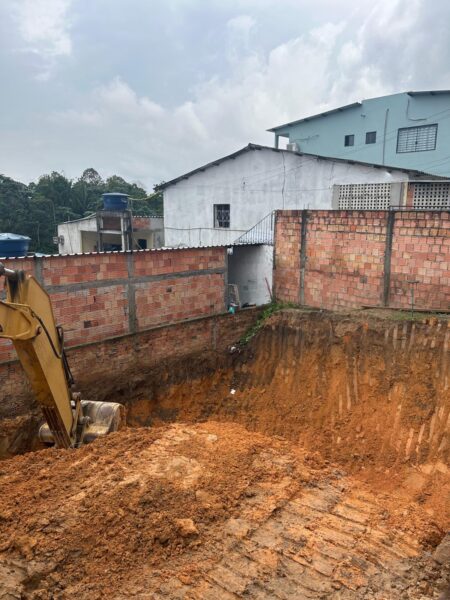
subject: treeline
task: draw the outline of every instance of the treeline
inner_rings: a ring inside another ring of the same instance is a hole
[[[102,208],[102,194],[106,192],[121,192],[129,195],[133,215],[163,215],[162,192],[155,191],[150,194],[136,184],[129,183],[119,176],[115,175],[103,180],[95,169],[90,168],[85,170],[79,179],[71,180],[56,172],[40,177],[37,183],[23,184],[0,174],[0,233],[5,232],[26,235],[31,238],[30,251],[34,252],[51,253],[57,252],[57,246],[52,242],[57,233],[57,224],[84,217]]]

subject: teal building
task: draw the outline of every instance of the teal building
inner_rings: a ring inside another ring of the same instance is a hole
[[[288,138],[289,149],[312,154],[417,170],[450,178],[450,90],[405,92],[357,102],[269,129],[275,136],[275,147],[279,148],[280,138]]]

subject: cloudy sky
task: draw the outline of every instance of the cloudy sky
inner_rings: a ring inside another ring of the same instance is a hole
[[[450,88],[450,0],[0,0],[0,173],[28,182],[54,169],[74,178],[91,165],[105,177],[114,173],[149,187],[242,147],[250,142],[272,145],[272,135],[264,131],[269,127],[357,100],[412,89]]]

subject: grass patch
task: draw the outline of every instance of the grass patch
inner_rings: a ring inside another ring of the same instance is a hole
[[[269,317],[278,312],[284,309],[289,308],[294,308],[298,309],[302,307],[293,303],[273,302],[267,306],[259,316],[255,324],[250,327],[241,338],[239,342],[240,345],[246,345],[258,332],[263,326],[265,322]]]

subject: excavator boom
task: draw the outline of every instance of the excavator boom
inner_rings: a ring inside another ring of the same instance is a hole
[[[27,275],[22,271],[7,270],[0,262],[0,276],[5,276],[6,300],[0,300],[0,336],[11,340],[21,363],[29,379],[37,401],[41,407],[47,424],[41,428],[40,435],[42,441],[64,448],[74,447],[120,428],[124,423],[124,408],[121,404],[81,400],[78,394],[71,394],[70,387],[73,381],[64,351],[63,344],[62,329],[56,326],[50,298],[45,290],[33,276]]]

